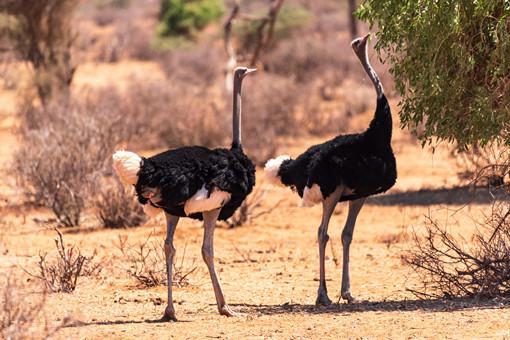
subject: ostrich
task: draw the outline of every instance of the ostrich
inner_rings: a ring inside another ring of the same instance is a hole
[[[115,169],[123,183],[134,185],[138,199],[147,214],[153,216],[161,212],[166,213],[167,235],[164,246],[167,270],[168,292],[168,302],[162,321],[177,321],[172,298],[172,265],[175,252],[173,244],[173,236],[180,217],[188,217],[194,219],[203,220],[204,234],[202,249],[202,256],[208,268],[213,286],[219,312],[221,315],[232,316],[236,315],[226,303],[214,265],[213,237],[216,221],[230,218],[255,185],[255,167],[251,160],[244,154],[241,144],[241,88],[244,77],[257,70],[239,67],[234,70],[233,107],[233,141],[230,149],[210,149],[199,146],[189,146],[163,152],[149,158],[140,157],[132,152],[118,151],[113,155]]]
[[[373,84],[377,93],[377,106],[374,117],[366,131],[358,134],[340,135],[327,142],[310,147],[307,151],[294,160],[287,156],[280,156],[267,162],[265,167],[266,177],[271,183],[288,186],[297,191],[302,198],[304,206],[312,206],[321,202],[323,209],[322,219],[318,232],[320,267],[320,282],[316,304],[331,304],[327,291],[325,277],[325,250],[329,237],[327,232],[330,218],[338,202],[349,201],[349,210],[347,220],[342,233],[343,255],[343,265],[341,297],[351,303],[359,301],[351,295],[349,271],[349,249],[357,216],[365,201],[366,197],[384,192],[393,186],[396,180],[396,163],[391,146],[392,122],[390,108],[379,79],[369,63],[367,55],[367,41],[370,34],[355,40],[350,44]]]

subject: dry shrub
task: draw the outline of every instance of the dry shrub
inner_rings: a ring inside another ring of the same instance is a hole
[[[93,204],[97,217],[104,228],[112,228],[110,229],[136,227],[147,221],[147,217],[144,213],[142,207],[134,197],[134,188],[130,187],[127,189],[125,185],[121,184],[117,177],[110,178],[110,183],[106,183],[102,184],[98,195],[94,201]]]
[[[21,142],[19,148],[13,153],[14,161],[12,172],[15,176],[17,185],[29,199],[37,203],[42,203],[53,211],[59,224],[65,226],[76,226],[79,222],[80,216],[85,206],[85,202],[97,178],[109,171],[110,157],[115,146],[122,137],[120,121],[120,117],[114,117],[97,112],[85,110],[83,105],[66,101],[61,102],[53,102],[42,108],[30,108],[22,110],[20,114],[21,122]]]
[[[300,83],[306,83],[314,80],[318,78],[322,79],[332,86],[340,86],[343,80],[351,75],[350,70],[354,68],[362,69],[347,41],[343,41],[331,40],[323,41],[311,36],[306,36],[287,40],[281,43],[266,56],[266,67],[268,71],[287,77],[295,77],[295,80]]]
[[[76,287],[78,277],[83,274],[82,270],[86,264],[91,262],[96,253],[89,257],[84,256],[78,248],[74,245],[66,249],[62,234],[57,228],[54,228],[60,238],[55,238],[55,243],[58,255],[56,263],[48,263],[46,259],[47,254],[39,254],[39,260],[37,264],[39,270],[38,274],[33,274],[25,270],[30,275],[42,281],[48,289],[54,292],[64,292],[69,293],[74,291]],[[88,268],[88,273],[99,272],[101,264]]]
[[[129,102],[128,112],[123,112],[129,117],[135,117],[137,131],[137,135],[133,140],[136,144],[141,145],[145,148],[158,148],[167,147],[174,148],[189,145],[201,145],[211,147],[216,147],[222,144],[225,139],[229,137],[225,132],[225,126],[226,114],[221,102],[217,102],[207,97],[205,92],[182,83],[174,83],[169,80],[147,82],[135,81],[127,91],[126,98]]]
[[[127,245],[127,236],[122,238],[119,234],[119,242],[118,246],[128,263],[127,271],[130,276],[138,281],[139,284],[144,287],[150,287],[167,284],[166,258],[164,254],[163,241],[157,238],[154,229],[145,240],[141,241],[134,245]],[[179,262],[175,256],[174,259],[172,274],[172,285],[178,287],[184,287],[192,285],[191,279],[198,274],[199,269],[195,264],[195,258],[190,263],[185,262],[186,246]]]
[[[127,56],[134,59],[141,60],[157,60],[160,54],[160,53],[154,50],[152,46],[153,34],[153,30],[144,29],[136,29],[132,34],[129,46],[127,48]]]
[[[260,73],[246,81],[243,90],[242,142],[248,156],[258,165],[262,165],[270,158],[277,154],[278,136],[285,135],[295,136],[302,133],[301,120],[295,118],[295,110],[303,99],[301,90],[292,79],[265,73]]]
[[[415,231],[412,235],[414,248],[408,251],[404,259],[418,275],[423,285],[418,289],[409,290],[419,297],[447,298],[466,297],[483,298],[506,297],[510,296],[510,206],[507,200],[494,204],[492,213],[485,221],[479,224],[478,230],[474,233],[472,242],[468,242],[463,238],[455,238],[447,228],[440,225],[430,217],[425,228],[426,234],[424,238],[419,236]]]
[[[458,152],[452,151],[452,154],[456,159],[460,169],[463,169],[457,174],[461,179],[473,182],[477,185],[488,186],[500,186],[504,184],[510,168],[509,160],[510,158],[510,150],[507,146],[499,145],[496,143],[490,143],[484,147],[478,146],[474,146],[469,149]]]
[[[225,61],[221,52],[213,45],[206,44],[196,47],[191,50],[176,49],[164,57],[158,60],[161,68],[165,73],[170,81],[185,86],[190,86],[197,87],[201,89],[215,84],[220,78],[222,74]]]
[[[137,30],[135,26],[131,22],[127,21],[122,25],[116,25],[114,32],[108,40],[104,39],[97,47],[99,51],[96,60],[102,62],[111,62],[109,63],[117,62],[125,57],[128,53],[128,49],[131,44],[132,39],[134,34]]]
[[[281,201],[280,201],[270,208],[262,209],[261,204],[265,199],[267,195],[268,189],[266,188],[255,187],[252,193],[245,199],[240,207],[236,211],[231,218],[229,218],[226,222],[229,228],[234,228],[242,226],[250,222],[251,220],[263,215],[269,213],[275,209],[279,205]]]
[[[62,328],[69,324],[71,320],[67,316],[63,318],[56,324],[50,324],[47,317],[48,312],[45,310],[46,298],[46,291],[32,284],[26,284],[20,278],[16,277],[12,274],[1,274],[0,303],[0,321],[0,338],[5,339],[48,339],[54,335]]]

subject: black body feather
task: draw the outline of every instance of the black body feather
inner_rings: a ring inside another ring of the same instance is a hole
[[[377,107],[374,118],[365,132],[357,134],[340,135],[329,141],[311,147],[296,159],[284,161],[280,167],[278,173],[284,185],[292,187],[302,198],[305,186],[311,188],[314,183],[320,186],[323,197],[327,198],[341,184],[353,190],[353,193],[346,196],[342,196],[339,201],[346,201],[369,196],[384,192],[393,186],[397,178],[396,161],[391,147],[392,119],[388,102],[384,94],[377,101]]]
[[[160,187],[162,199],[156,205],[167,213],[175,216],[186,217],[202,220],[202,213],[197,213],[187,216],[184,211],[184,203],[204,186],[210,194],[214,187],[231,194],[231,199],[221,210],[219,220],[225,220],[232,216],[236,209],[240,206],[255,184],[255,167],[253,163],[244,153],[240,145],[233,145],[230,150],[222,148],[214,149],[198,146],[192,146],[166,151],[149,158],[142,158],[138,181],[135,186],[138,199],[141,204],[150,204],[149,200],[141,195],[143,186]]]

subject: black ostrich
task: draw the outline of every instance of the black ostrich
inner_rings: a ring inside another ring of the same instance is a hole
[[[202,248],[202,256],[209,270],[220,315],[234,316],[235,314],[226,303],[214,265],[213,238],[216,221],[230,218],[255,185],[255,166],[242,150],[240,125],[241,117],[241,88],[243,77],[257,70],[239,67],[234,72],[233,125],[233,142],[230,149],[210,149],[199,146],[184,147],[163,152],[149,158],[140,157],[131,152],[119,151],[113,155],[115,169],[123,183],[135,185],[139,202],[143,205],[145,212],[152,216],[160,212],[165,212],[167,224],[167,235],[164,246],[166,259],[168,288],[168,302],[162,321],[176,321],[172,297],[172,265],[175,252],[173,244],[173,236],[180,217],[187,217],[204,221],[204,236]]]
[[[320,283],[316,304],[330,304],[332,300],[328,299],[325,277],[325,248],[329,238],[327,231],[330,218],[338,202],[349,201],[349,210],[347,220],[342,233],[343,255],[343,270],[341,296],[350,303],[357,301],[350,292],[349,264],[349,249],[357,216],[365,201],[366,197],[384,192],[394,185],[397,175],[395,158],[391,147],[392,123],[390,108],[379,79],[369,63],[367,55],[367,45],[368,36],[354,40],[351,45],[374,85],[377,93],[377,106],[374,117],[366,131],[358,134],[340,135],[322,144],[310,147],[307,151],[294,160],[287,156],[281,156],[267,162],[265,167],[266,177],[274,184],[282,184],[296,190],[303,199],[304,205],[309,206],[322,203],[323,207],[322,221],[318,231],[320,263]]]

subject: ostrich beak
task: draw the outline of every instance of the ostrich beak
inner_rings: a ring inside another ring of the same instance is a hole
[[[251,73],[253,73],[257,71],[257,69],[247,69],[246,73],[244,74],[247,75]]]
[[[367,35],[363,37],[362,42],[361,40],[360,44],[364,44],[371,35],[371,33],[368,33]]]

